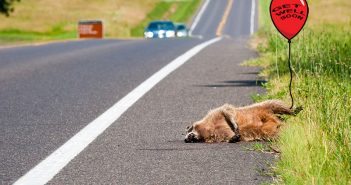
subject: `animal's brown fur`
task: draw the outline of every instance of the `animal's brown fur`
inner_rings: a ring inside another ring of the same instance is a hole
[[[302,109],[296,110],[292,110],[283,102],[279,100],[270,100],[255,104],[248,106],[237,108],[230,104],[226,104],[209,112],[203,119],[192,124],[188,131],[184,142],[232,142],[241,141],[264,140],[273,139],[277,137],[281,125],[281,121],[277,116],[277,114],[281,114],[294,115]]]

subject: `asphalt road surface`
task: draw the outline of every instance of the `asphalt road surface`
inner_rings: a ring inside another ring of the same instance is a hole
[[[120,40],[86,40],[7,48],[0,48],[0,184],[13,184],[36,167],[40,163],[99,116],[162,68],[198,45],[216,37],[223,38],[204,48],[164,78],[133,104],[116,120],[83,150],[48,179],[48,184],[258,184],[272,180],[269,176],[264,175],[274,156],[266,153],[251,151],[252,143],[187,144],[183,142],[185,127],[200,119],[211,109],[226,103],[231,103],[238,106],[252,103],[251,94],[263,93],[257,74],[259,69],[239,65],[245,60],[256,57],[256,53],[248,47],[248,38],[257,28],[257,7],[252,4],[256,0],[228,0],[210,0],[206,6],[193,32],[194,38],[184,39]],[[20,181],[27,185],[41,178],[37,176],[28,181]],[[50,173],[52,165],[40,173]],[[222,29],[220,23],[224,22]]]

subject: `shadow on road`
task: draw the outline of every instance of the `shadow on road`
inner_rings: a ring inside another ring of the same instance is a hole
[[[218,82],[214,84],[198,85],[193,85],[196,87],[245,87],[260,86],[264,86],[262,85],[268,81],[264,80],[231,80],[229,81],[224,81]]]

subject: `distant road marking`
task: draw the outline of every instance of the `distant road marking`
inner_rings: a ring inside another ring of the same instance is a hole
[[[111,125],[126,111],[145,94],[163,79],[206,47],[222,39],[221,37],[217,37],[196,46],[174,60],[154,74],[125,96],[110,108],[81,130],[55,151],[14,183],[14,185],[40,185],[45,184],[53,178],[63,168]]]
[[[221,36],[222,34],[223,29],[226,23],[230,12],[232,8],[233,2],[233,0],[228,0],[228,4],[226,8],[225,13],[224,13],[220,23],[219,24],[219,25],[216,32],[216,36]]]
[[[189,35],[191,36],[193,31],[197,25],[199,21],[207,7],[210,1],[211,0],[206,0],[199,12],[196,17],[193,23],[192,24],[191,29],[190,27]]]
[[[250,34],[252,35],[254,32],[254,26],[255,12],[255,6],[256,0],[252,0],[251,13],[250,28]]]

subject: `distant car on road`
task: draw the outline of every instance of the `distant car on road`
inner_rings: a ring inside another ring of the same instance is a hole
[[[176,30],[176,36],[179,37],[187,37],[189,33],[189,30],[185,24],[181,23],[177,23],[175,24]]]
[[[144,35],[145,38],[171,38],[176,36],[176,29],[174,23],[171,21],[151,21],[148,26],[145,28]]]

